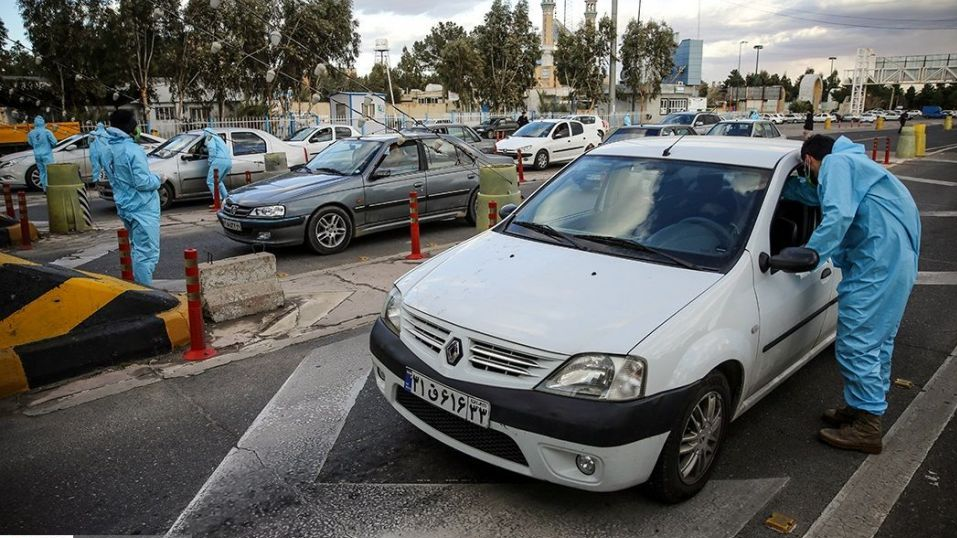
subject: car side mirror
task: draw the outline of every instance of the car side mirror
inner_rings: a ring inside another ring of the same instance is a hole
[[[561,139],[566,137],[568,136],[564,133],[561,133],[557,132],[553,135],[553,139]]]
[[[499,211],[499,217],[504,220],[508,217],[517,209],[517,205],[510,203],[502,207]]]
[[[77,149],[79,147],[75,144],[71,144],[64,148],[64,151],[73,151]]]
[[[694,124],[697,127],[706,125],[705,124],[705,122],[703,121],[699,121]]]
[[[391,169],[377,169],[371,176],[372,180],[390,177],[392,172]]]
[[[761,271],[765,272],[769,269],[774,270],[778,270],[790,273],[799,273],[811,271],[819,264],[819,256],[817,252],[811,249],[803,247],[788,247],[781,250],[779,254],[772,256],[762,253],[759,262]]]

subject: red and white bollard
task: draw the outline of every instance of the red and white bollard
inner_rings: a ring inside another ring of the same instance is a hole
[[[252,172],[247,170],[245,173],[245,184],[247,185],[251,184],[252,180],[251,173]]]
[[[201,304],[198,262],[198,255],[196,249],[184,249],[184,255],[188,310],[188,315],[190,338],[190,349],[184,353],[184,359],[188,361],[198,361],[210,358],[217,354],[216,349],[206,345],[204,323]]]
[[[520,149],[516,152],[517,160],[517,167],[518,183],[520,184],[524,183],[523,157]]]
[[[21,242],[20,249],[24,250],[28,250],[32,249],[30,227],[28,217],[28,212],[25,192],[22,191],[18,193],[18,201],[20,217]]]
[[[425,257],[421,252],[420,241],[419,218],[418,200],[416,191],[411,191],[409,195],[410,217],[411,251],[411,253],[405,258],[409,260],[420,260]]]
[[[6,213],[11,219],[15,219],[15,211],[13,203],[12,192],[11,186],[7,184],[3,184],[3,193]]]
[[[124,281],[133,282],[134,278],[132,267],[131,247],[128,230],[124,228],[117,231],[119,250],[119,258],[121,266],[121,277]]]
[[[490,230],[493,227],[497,224],[498,213],[497,208],[497,203],[493,200],[488,202],[489,212],[489,222],[488,226]]]
[[[878,160],[877,156],[878,148],[878,138],[875,137],[873,140],[872,151],[872,160],[876,162]]]
[[[890,137],[886,137],[885,140],[886,141],[885,146],[884,159],[883,164],[890,164],[890,154],[891,142]]]
[[[220,185],[219,170],[214,168],[213,198],[213,207],[210,211],[217,212],[221,209],[221,203],[219,185]]]

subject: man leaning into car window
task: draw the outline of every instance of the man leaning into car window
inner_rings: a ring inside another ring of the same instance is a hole
[[[838,315],[835,353],[844,382],[844,406],[826,410],[821,418],[833,427],[819,430],[821,441],[838,448],[873,453],[881,453],[882,416],[887,408],[886,395],[890,387],[890,367],[895,337],[912,287],[916,279],[921,227],[917,207],[908,190],[894,175],[867,157],[864,146],[841,136],[837,140],[817,134],[803,143],[801,154],[807,168],[807,178],[789,178],[782,197],[821,208],[822,219],[805,246],[816,252],[821,263],[830,258],[843,275],[838,288]]]

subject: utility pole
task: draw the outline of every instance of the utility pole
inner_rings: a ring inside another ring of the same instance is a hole
[[[755,72],[755,77],[757,77],[759,72],[758,68],[759,66],[759,62],[760,50],[764,49],[763,48],[763,45],[756,45],[753,47],[756,51],[756,57]]]
[[[617,52],[617,28],[618,0],[612,0],[612,9],[611,13],[612,25],[612,32],[613,36],[611,45],[609,83],[609,96],[610,102],[609,113],[609,124],[613,121],[614,116],[616,112],[616,78],[617,64],[616,60]]]
[[[827,59],[829,59],[831,63],[830,66],[830,70],[828,74],[829,78],[834,71],[834,62],[837,58],[833,56],[831,56]]]
[[[742,75],[741,74],[741,57],[742,45],[747,43],[749,42],[743,40],[739,42],[738,68],[737,66],[737,68],[739,75],[744,76]]]

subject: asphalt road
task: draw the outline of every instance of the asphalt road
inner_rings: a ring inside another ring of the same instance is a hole
[[[347,337],[356,336],[353,352],[363,352],[363,330],[217,367],[197,377],[168,380],[51,414],[31,418],[8,409],[12,401],[0,402],[0,507],[0,533],[158,534],[166,531],[300,362],[325,344],[347,345]],[[304,485],[297,500],[279,499],[253,509],[241,503],[209,515],[219,522],[218,535],[250,535],[254,528],[283,529],[311,529],[318,520],[345,529],[356,522],[346,520],[360,513],[369,521],[396,521],[443,502],[441,496],[402,498],[409,485],[463,488],[454,500],[464,520],[475,516],[468,503],[469,495],[499,495],[516,503],[497,516],[471,520],[480,534],[516,535],[524,521],[550,505],[563,508],[555,519],[572,521],[593,511],[611,516],[620,530],[636,524],[635,516],[655,518],[657,534],[668,537],[676,521],[693,515],[651,504],[637,490],[602,496],[540,485],[475,461],[441,445],[402,420],[367,383],[362,386],[339,431],[332,433],[326,462],[285,478]],[[713,475],[720,492],[746,494],[729,486],[740,481],[747,486],[786,479],[780,489],[766,497],[731,535],[751,537],[775,536],[761,524],[771,510],[784,513],[798,520],[797,536],[802,535],[863,461],[864,455],[827,449],[816,440],[819,410],[840,401],[840,384],[832,349],[828,349],[731,426],[724,453]],[[919,389],[892,388],[885,428],[890,427],[957,344],[957,286],[916,286],[898,337],[893,376],[912,380]],[[952,537],[957,520],[953,507],[957,499],[956,424],[952,418],[883,524],[877,536]],[[957,249],[953,248],[954,217],[924,217],[920,271],[957,271]],[[957,188],[911,181],[906,182],[922,211],[957,211]],[[957,150],[923,161],[893,168],[897,175],[953,182]],[[397,252],[402,234],[373,236],[346,253],[350,263],[358,256]],[[318,494],[342,487],[347,513],[328,512],[315,519]],[[305,254],[282,252],[280,271],[337,262]],[[463,224],[426,225],[454,237],[470,232]],[[932,147],[957,143],[957,131],[931,139]],[[394,497],[363,497],[374,486],[396,492]],[[731,505],[733,495],[707,497],[719,506]],[[263,501],[255,489],[243,490],[253,502]],[[183,206],[173,211],[206,210],[204,206]],[[320,415],[327,409],[318,403],[310,412]]]

